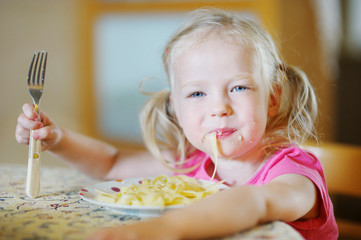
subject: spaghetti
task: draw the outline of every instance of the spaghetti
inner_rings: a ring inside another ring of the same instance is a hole
[[[123,205],[144,206],[164,207],[178,205],[188,205],[219,191],[218,183],[203,185],[196,179],[184,175],[180,175],[169,177],[164,175],[160,175],[152,179],[143,179],[140,184],[132,184],[128,186],[121,186],[119,193],[108,193],[96,190],[96,196],[97,200],[102,202]]]

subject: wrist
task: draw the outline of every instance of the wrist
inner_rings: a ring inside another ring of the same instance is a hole
[[[53,141],[51,145],[50,145],[48,150],[54,153],[61,151],[62,147],[62,143],[64,139],[65,134],[66,136],[66,131],[63,129],[57,126],[53,126],[55,127],[50,131],[52,131],[53,139]]]

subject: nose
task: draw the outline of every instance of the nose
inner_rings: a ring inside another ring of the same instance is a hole
[[[223,97],[219,99],[214,101],[211,112],[211,116],[218,117],[222,117],[229,116],[233,114],[233,110],[227,99],[228,98]]]

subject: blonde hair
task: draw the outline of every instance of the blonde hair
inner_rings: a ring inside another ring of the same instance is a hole
[[[264,138],[264,148],[267,154],[277,149],[292,144],[301,144],[310,137],[316,138],[314,125],[317,115],[317,100],[311,84],[304,73],[298,68],[291,66],[287,66],[282,62],[271,36],[261,27],[253,21],[240,17],[219,9],[208,8],[194,11],[191,18],[175,33],[166,46],[163,55],[163,62],[171,87],[174,80],[172,69],[177,54],[186,48],[202,43],[215,34],[225,40],[233,43],[246,45],[254,49],[261,72],[261,77],[268,88],[269,95],[277,91],[281,92],[279,101],[280,106],[276,116],[269,117]],[[144,106],[140,114],[143,137],[148,150],[156,157],[168,165],[173,163],[166,162],[162,157],[161,150],[166,149],[175,151],[179,165],[183,164],[186,158],[194,149],[185,137],[183,132],[179,125],[169,100],[170,90],[166,89],[154,94]]]

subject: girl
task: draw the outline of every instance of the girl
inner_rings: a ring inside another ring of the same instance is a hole
[[[338,232],[321,165],[314,155],[301,150],[298,146],[309,137],[314,137],[314,122],[317,111],[316,97],[308,80],[300,70],[283,64],[269,35],[255,23],[218,9],[203,9],[193,12],[193,17],[179,29],[166,46],[163,56],[164,65],[169,79],[170,88],[155,94],[144,106],[141,117],[144,140],[150,152],[130,157],[122,156],[117,149],[104,143],[58,127],[44,112],[40,123],[32,105],[25,104],[16,129],[16,138],[19,143],[29,143],[29,129],[37,129],[32,136],[42,141],[43,150],[48,150],[91,176],[109,179],[184,173],[191,176],[208,180],[216,170],[215,180],[224,180],[231,188],[183,209],[171,211],[158,218],[112,229],[101,231],[94,235],[94,239],[196,239],[223,236],[241,231],[261,223],[277,220],[286,221],[307,239],[337,239]],[[210,139],[215,133],[219,158],[216,164]]]

